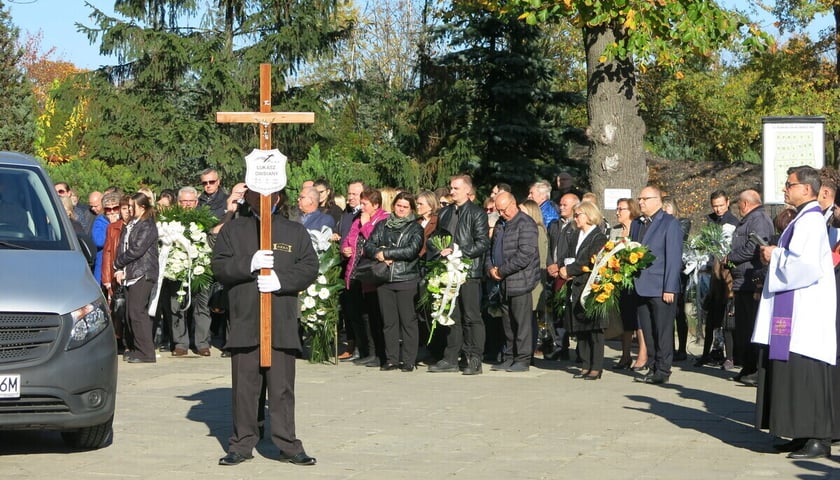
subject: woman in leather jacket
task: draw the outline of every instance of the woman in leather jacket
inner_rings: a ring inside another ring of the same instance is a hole
[[[159,275],[158,256],[158,234],[155,218],[155,211],[149,198],[144,193],[136,193],[129,198],[134,218],[122,229],[118,250],[114,263],[116,281],[126,289],[126,298],[127,322],[133,336],[133,349],[126,352],[124,359],[131,363],[151,363],[156,361],[152,330],[153,322],[148,312],[150,295]]]
[[[418,224],[414,212],[416,207],[414,195],[403,191],[395,197],[392,207],[393,212],[386,221],[380,222],[374,229],[364,248],[365,256],[390,265],[390,280],[378,287],[378,300],[383,319],[383,330],[385,342],[385,362],[380,369],[384,371],[400,369],[407,372],[414,371],[418,345],[418,325],[414,307],[420,277],[419,264],[419,255],[423,242],[423,228]],[[402,355],[400,355],[400,339],[402,339]]]

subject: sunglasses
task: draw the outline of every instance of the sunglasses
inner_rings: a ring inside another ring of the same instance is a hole
[[[440,204],[443,207],[448,206],[450,203],[449,202],[441,201]]]
[[[214,185],[219,181],[217,180],[209,180],[205,181],[201,181],[202,185]]]
[[[104,207],[104,211],[106,214],[109,213],[119,213],[120,209],[119,205],[115,207]]]
[[[62,195],[66,193],[67,191],[63,189],[56,189],[57,194]]]

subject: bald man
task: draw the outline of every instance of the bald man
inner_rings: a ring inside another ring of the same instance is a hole
[[[750,235],[754,234],[768,243],[774,233],[773,222],[763,207],[760,194],[756,190],[748,189],[741,192],[738,197],[738,206],[741,215],[741,219],[733,234],[731,251],[724,260],[724,265],[735,265],[731,270],[735,309],[734,357],[739,358],[742,366],[741,372],[734,376],[734,380],[753,386],[757,385],[757,350],[750,341],[758,306],[758,297],[755,293],[760,292],[760,285],[763,285],[765,272],[759,254],[759,245]]]
[[[678,219],[662,210],[662,193],[657,187],[647,186],[640,193],[638,200],[642,216],[632,221],[630,232],[631,239],[647,246],[655,259],[651,265],[643,271],[635,282],[638,320],[644,335],[650,361],[648,373],[634,380],[650,384],[663,384],[669,381],[674,352],[674,326],[677,310],[677,296],[681,290],[680,275],[682,268],[682,256],[683,234]]]
[[[502,302],[501,309],[506,342],[503,362],[490,368],[497,371],[518,372],[528,371],[533,353],[531,319],[533,311],[531,293],[539,281],[540,271],[538,248],[538,229],[533,219],[520,211],[513,195],[508,192],[500,192],[495,199],[495,206],[501,218],[496,224],[491,253],[487,260],[487,273],[490,278],[501,283]]]

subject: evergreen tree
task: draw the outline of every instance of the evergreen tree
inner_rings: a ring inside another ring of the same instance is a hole
[[[24,53],[19,43],[19,30],[12,24],[10,14],[4,3],[0,0],[0,90],[3,94],[0,98],[0,118],[4,119],[0,127],[0,149],[15,151],[32,154],[34,146],[35,132],[35,100],[32,88],[22,72],[20,63]]]
[[[184,184],[194,181],[198,172],[208,166],[219,168],[227,178],[242,178],[244,170],[243,156],[257,145],[255,125],[216,125],[216,111],[256,111],[259,107],[259,63],[270,63],[276,66],[272,76],[274,110],[299,110],[302,105],[320,114],[324,106],[311,104],[311,97],[299,100],[300,90],[288,89],[286,78],[303,67],[306,62],[330,53],[333,44],[346,33],[347,25],[340,27],[334,21],[337,0],[252,1],[217,0],[208,7],[191,0],[119,0],[114,10],[125,19],[109,16],[95,8],[92,15],[97,27],[81,27],[92,41],[100,41],[100,51],[117,56],[119,64],[101,69],[97,74],[107,79],[115,91],[99,91],[96,108],[101,116],[92,135],[90,153],[111,163],[127,160],[152,183],[163,181]],[[275,143],[294,161],[302,160],[315,141],[311,127],[285,126],[275,129]]]

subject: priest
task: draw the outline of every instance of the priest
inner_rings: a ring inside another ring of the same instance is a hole
[[[821,183],[819,172],[808,165],[789,169],[784,188],[785,203],[795,206],[798,214],[782,233],[777,246],[761,246],[761,259],[769,267],[760,302],[752,342],[765,346],[759,371],[756,424],[757,428],[769,428],[771,435],[792,439],[774,448],[791,453],[787,457],[797,459],[829,457],[833,422],[832,379],[831,370],[836,361],[837,340],[835,318],[836,296],[832,257],[823,215],[817,199]]]

